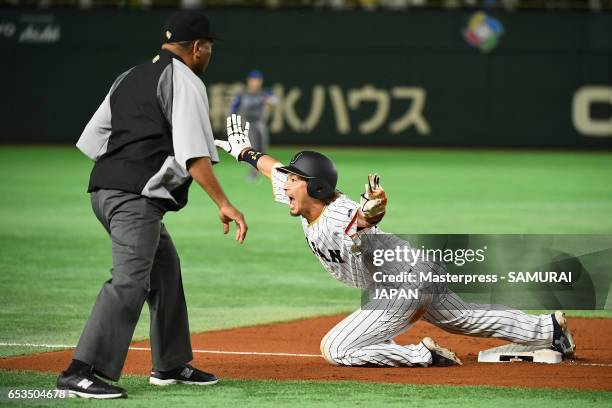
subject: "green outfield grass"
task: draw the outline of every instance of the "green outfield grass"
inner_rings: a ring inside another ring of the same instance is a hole
[[[612,154],[471,151],[322,149],[336,161],[340,174],[339,188],[354,198],[359,196],[369,171],[379,171],[390,200],[387,217],[382,226],[385,231],[402,233],[612,233],[612,190],[609,178],[612,170]],[[101,284],[109,277],[110,247],[105,232],[92,214],[85,189],[92,163],[73,148],[4,148],[0,149],[0,215],[0,342],[60,344],[75,344]],[[359,306],[359,293],[336,282],[322,269],[305,244],[299,220],[288,216],[286,207],[273,202],[267,180],[252,185],[245,182],[246,165],[236,163],[227,155],[215,169],[229,196],[246,215],[250,228],[246,243],[240,247],[230,236],[223,236],[212,203],[196,186],[192,187],[190,204],[179,213],[168,213],[166,222],[181,256],[192,331],[231,327],[349,311]],[[0,356],[32,352],[32,348],[0,347]],[[297,149],[273,149],[273,155],[286,162]],[[146,309],[136,332],[136,338],[147,337]],[[607,315],[606,311],[587,315]]]
[[[322,149],[336,161],[340,172],[339,188],[355,198],[360,194],[368,172],[378,171],[391,200],[383,230],[398,233],[612,233],[612,189],[610,185],[612,154],[469,151]],[[75,344],[102,282],[109,278],[110,244],[90,209],[86,186],[91,163],[72,148],[5,148],[0,148],[0,307],[0,342],[47,344]],[[250,228],[247,241],[242,247],[223,234],[210,201],[194,185],[189,206],[179,213],[167,215],[166,222],[181,255],[192,332],[351,311],[359,305],[359,293],[336,282],[321,267],[305,245],[299,221],[288,216],[286,207],[273,203],[268,183],[246,184],[246,167],[225,156],[216,170],[230,198],[246,214]],[[151,389],[143,377],[128,376],[120,382],[129,389],[130,399],[115,404],[150,407],[162,399],[169,406],[285,405],[290,406],[418,405],[423,406],[569,406],[610,405],[612,393],[559,390],[532,390],[466,387],[390,385],[350,383],[223,381],[219,386],[203,389],[183,388]],[[0,371],[0,387],[51,388],[54,375]],[[0,357],[45,350],[29,347],[0,347]],[[146,338],[148,322],[146,309],[136,332],[136,338]],[[273,154],[286,162],[297,149],[273,149]],[[589,316],[610,316],[608,311],[574,313]]]
[[[458,386],[426,386],[339,382],[289,381],[278,382],[243,380],[224,380],[212,387],[174,386],[161,388],[148,385],[145,377],[125,376],[120,383],[128,389],[128,399],[111,401],[87,401],[87,406],[139,407],[149,408],[157,405],[162,401],[165,406],[178,407],[211,407],[244,406],[247,400],[249,407],[268,407],[272,406],[303,407],[315,406],[334,407],[375,406],[381,407],[410,406],[426,407],[457,406],[482,407],[521,407],[530,406],[544,408],[603,406],[612,404],[612,393],[608,392],[564,390]],[[20,389],[50,389],[55,379],[54,375],[38,373],[0,371],[0,384]],[[83,399],[62,400],[61,406],[83,406]]]

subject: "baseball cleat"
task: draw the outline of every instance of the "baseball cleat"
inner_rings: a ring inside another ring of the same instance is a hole
[[[96,377],[93,373],[91,367],[87,367],[80,371],[72,374],[62,373],[57,380],[57,390],[67,390],[70,397],[77,397],[91,399],[104,399],[127,398],[127,391],[120,387],[109,384]]]
[[[422,344],[431,352],[432,356],[432,361],[431,366],[445,367],[455,365],[462,365],[461,360],[457,357],[455,353],[450,350],[439,345],[430,337],[426,337],[422,339]]]
[[[175,384],[202,385],[212,385],[217,383],[218,379],[215,375],[201,371],[189,365],[185,365],[170,371],[152,371],[149,381],[150,384],[159,386],[163,386]]]
[[[568,327],[567,320],[563,311],[556,311],[551,315],[552,317],[554,331],[553,336],[553,340],[551,348],[552,349],[561,353],[566,358],[574,358],[575,356],[576,345],[573,339],[571,332]]]

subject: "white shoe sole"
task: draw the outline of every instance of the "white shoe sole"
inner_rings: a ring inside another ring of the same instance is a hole
[[[184,381],[183,380],[169,379],[165,380],[156,378],[154,377],[150,377],[148,382],[152,385],[161,386],[165,386],[177,384],[196,385],[213,385],[219,382],[217,380],[206,382]]]
[[[115,394],[94,394],[82,392],[71,390],[67,390],[69,398],[73,398],[96,399],[111,399],[126,398],[122,393]],[[67,391],[65,390],[59,390],[62,391]]]
[[[422,341],[426,348],[432,352],[434,352],[441,356],[453,361],[459,365],[462,365],[462,362],[456,354],[450,350],[439,345],[430,337],[425,337]]]

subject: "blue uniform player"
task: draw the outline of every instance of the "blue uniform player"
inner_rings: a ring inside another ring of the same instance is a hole
[[[271,91],[263,89],[263,75],[261,71],[257,70],[251,70],[247,76],[245,89],[236,94],[232,102],[230,110],[230,114],[237,114],[250,123],[250,130],[249,137],[254,149],[261,152],[267,152],[269,143],[269,135],[265,118],[265,108],[267,104],[274,105],[278,102],[278,98],[273,95]],[[258,177],[258,173],[256,169],[251,169],[249,175],[249,179],[254,180]]]

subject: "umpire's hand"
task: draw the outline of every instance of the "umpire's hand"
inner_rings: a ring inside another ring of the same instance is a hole
[[[245,221],[242,213],[230,204],[220,207],[218,214],[220,219],[223,224],[223,230],[224,234],[228,234],[230,228],[229,223],[233,221],[237,223],[237,228],[235,238],[238,242],[242,243],[245,239],[248,227]]]
[[[237,229],[235,238],[238,242],[243,243],[248,229],[243,214],[232,205],[225,194],[214,173],[211,162],[209,157],[201,157],[188,161],[188,170],[193,179],[196,181],[217,205],[219,209],[218,215],[223,225],[223,231],[226,235],[229,231],[229,223],[233,221],[237,223]]]

